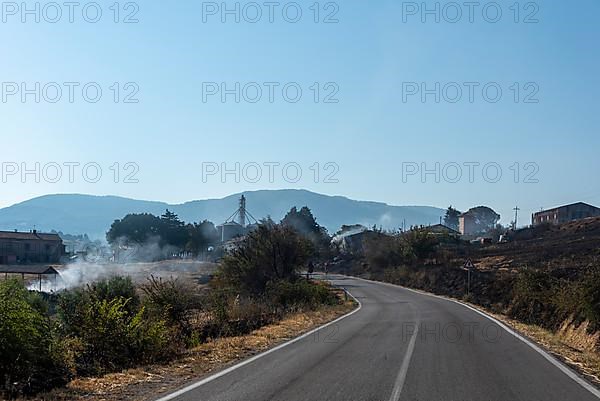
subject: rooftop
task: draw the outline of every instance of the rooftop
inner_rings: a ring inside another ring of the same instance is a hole
[[[450,232],[451,233],[455,233],[460,234],[460,232],[454,229],[443,224],[437,224],[433,225],[426,227],[431,230],[446,230]]]
[[[54,267],[46,265],[22,265],[24,266],[16,265],[7,265],[9,266],[0,265],[0,273],[17,274],[31,274],[42,275],[59,274],[57,270],[54,269]]]
[[[594,206],[584,202],[577,202],[569,204],[560,206],[548,209],[545,209],[533,214],[537,214],[551,212],[559,209],[573,206],[578,205],[583,205],[587,206],[591,208],[598,209],[600,210],[600,208]]]
[[[4,231],[0,231],[0,239],[26,240],[34,240],[57,241],[61,241],[61,237],[57,234],[41,233],[35,231],[27,232]]]

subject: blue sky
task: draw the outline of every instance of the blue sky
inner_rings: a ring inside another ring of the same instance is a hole
[[[296,24],[285,20],[282,9],[287,4],[287,19],[294,18],[296,7],[281,1],[269,23],[268,8],[262,5],[263,18],[255,24],[245,21],[255,15],[248,2],[240,2],[240,23],[231,15],[208,15],[212,3],[182,0],[174,3],[142,1],[133,4],[119,3],[119,23],[114,23],[113,1],[98,2],[103,13],[98,23],[87,22],[82,15],[83,2],[74,11],[74,22],[70,24],[67,7],[58,23],[47,22],[56,15],[50,7],[40,11],[40,18],[4,7],[0,27],[2,58],[0,73],[4,98],[0,106],[3,174],[0,207],[48,193],[108,194],[172,202],[219,197],[244,190],[275,188],[304,188],[322,193],[400,205],[456,206],[464,210],[482,204],[494,207],[508,224],[516,204],[522,208],[520,222],[526,224],[532,211],[578,200],[600,204],[598,90],[600,86],[599,1],[519,3],[518,24],[511,1],[497,1],[503,15],[493,24],[495,10],[482,1],[470,23],[467,7],[458,23],[448,22],[455,14],[449,2],[440,2],[440,23],[427,14],[425,23],[409,2],[381,1],[374,4],[363,1],[320,2],[319,24],[314,22],[314,1],[298,2],[303,17]],[[251,104],[253,86],[237,104],[231,94],[222,102],[219,94],[202,98],[206,83],[225,83],[228,89],[256,82],[264,90],[259,101]],[[437,82],[448,90],[436,104],[435,95],[402,97],[411,82],[433,90]],[[63,167],[59,182],[30,174],[21,178],[23,164],[33,171],[37,162],[51,176],[55,163]],[[37,82],[48,90],[37,104],[34,95],[10,94],[15,82],[32,90]],[[216,164],[233,169],[240,162],[239,183],[233,174],[203,176],[203,169]],[[281,88],[289,82],[303,90],[297,104],[284,100]],[[103,90],[97,104],[85,100],[80,89],[88,82]],[[440,164],[440,174],[402,176],[408,165],[433,169]],[[90,162],[102,170],[101,180],[84,179],[80,168]],[[483,98],[483,86],[500,87],[503,96],[496,104]],[[299,181],[283,177],[282,168],[292,162],[292,171],[303,170]],[[50,103],[53,81],[62,85],[62,97],[55,103]],[[69,102],[64,82],[77,82],[73,103]],[[264,82],[276,82],[273,102],[269,102]],[[262,166],[262,180],[245,179],[242,170],[254,178],[256,164]],[[447,101],[455,96],[453,82],[465,90],[456,103]],[[68,163],[79,163],[72,181],[67,178]],[[123,103],[124,97],[137,89],[137,103]],[[478,83],[470,103],[465,83]],[[465,163],[478,163],[471,183]],[[277,163],[272,181],[264,163]],[[138,23],[124,24],[123,19],[133,11]],[[462,166],[463,178],[453,182],[456,165]],[[135,172],[135,182],[124,182],[126,172]],[[327,94],[335,92],[336,103],[324,103]],[[331,12],[338,23],[323,23]],[[482,171],[484,165],[492,168],[487,180]],[[503,177],[490,180],[499,166]],[[86,17],[93,20],[95,8],[88,8]],[[118,102],[114,103],[115,82],[119,88]],[[316,81],[319,91],[318,102],[314,101]],[[528,15],[538,23],[524,23]],[[326,180],[327,173],[336,172],[332,180]],[[316,162],[321,173],[315,181]],[[122,174],[114,176],[115,163]],[[520,173],[515,183],[516,162]],[[124,167],[133,162],[139,169]],[[236,2],[224,3],[232,10]],[[36,2],[25,3],[33,10]]]

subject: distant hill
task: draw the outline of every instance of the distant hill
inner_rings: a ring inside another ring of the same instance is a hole
[[[0,230],[31,230],[34,226],[40,231],[56,230],[71,234],[88,234],[92,239],[103,238],[112,222],[130,213],[140,213],[144,212],[161,215],[167,208],[179,215],[182,220],[189,222],[207,219],[218,225],[232,215],[237,208],[241,193],[219,199],[199,200],[173,205],[162,202],[137,200],[112,196],[97,196],[74,194],[48,195],[32,199],[0,210]],[[444,210],[438,208],[423,206],[391,206],[383,203],[353,200],[339,196],[328,196],[304,190],[264,190],[244,193],[247,199],[247,209],[257,220],[269,216],[278,222],[292,206],[309,206],[319,223],[327,228],[331,233],[337,231],[341,225],[358,223],[369,227],[375,225],[388,229],[400,228],[405,218],[407,225],[425,225],[439,223],[439,216],[444,215]]]

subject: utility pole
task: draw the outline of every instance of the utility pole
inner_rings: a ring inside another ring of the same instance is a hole
[[[515,216],[514,225],[513,229],[516,230],[517,228],[518,217],[518,213],[521,209],[517,206],[513,209],[515,212]]]
[[[469,267],[468,272],[468,280],[467,295],[470,295],[471,283],[471,270]]]

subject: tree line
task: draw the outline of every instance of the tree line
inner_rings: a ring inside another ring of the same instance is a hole
[[[197,223],[187,223],[181,220],[178,215],[167,209],[163,215],[157,216],[149,213],[129,214],[123,218],[114,221],[106,235],[106,239],[111,246],[142,246],[152,241],[156,241],[161,248],[167,247],[179,252],[189,252],[196,255],[206,252],[209,247],[216,247],[221,243],[215,224],[207,219]],[[292,207],[280,222],[281,225],[292,229],[311,243],[317,257],[327,257],[331,239],[326,229],[318,224],[310,209],[305,206],[301,208]],[[259,225],[274,225],[275,221],[268,217],[261,221]]]
[[[167,209],[163,215],[157,216],[148,213],[134,214],[128,214],[122,219],[114,220],[106,236],[108,243],[112,245],[141,246],[153,240],[157,241],[160,247],[172,247],[180,251],[190,252],[197,255],[205,251],[211,246],[217,245],[219,238],[215,225],[207,220],[196,223],[185,223],[174,213]]]

